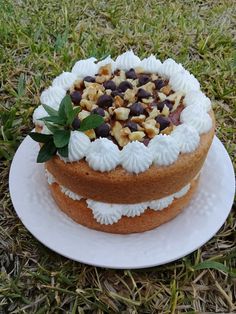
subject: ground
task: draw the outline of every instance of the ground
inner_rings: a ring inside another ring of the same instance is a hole
[[[0,289],[0,313],[208,313],[236,313],[236,281],[235,277],[236,259],[235,242],[236,216],[234,208],[220,231],[203,247],[182,259],[163,266],[142,270],[113,270],[97,268],[71,261],[52,252],[37,241],[24,227],[14,211],[9,195],[8,186],[8,177],[9,169],[15,150],[33,126],[31,117],[34,109],[38,104],[40,92],[49,85],[53,77],[70,68],[76,60],[90,56],[103,57],[110,54],[114,57],[131,47],[141,58],[154,53],[162,60],[170,56],[182,63],[197,76],[205,93],[212,99],[217,121],[217,135],[224,144],[236,167],[236,83],[235,77],[236,57],[235,53],[235,0],[180,1],[130,0],[91,1],[21,0],[0,0],[0,179],[0,258],[1,266]]]

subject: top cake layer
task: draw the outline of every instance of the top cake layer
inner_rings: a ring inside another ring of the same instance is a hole
[[[64,72],[53,80],[52,86],[43,92],[40,98],[42,104],[58,110],[61,102],[66,93],[70,95],[74,106],[80,106],[81,110],[72,123],[68,145],[68,157],[62,159],[66,162],[78,161],[84,158],[92,169],[100,171],[110,171],[121,165],[129,172],[138,174],[145,171],[153,164],[160,166],[167,166],[174,163],[181,153],[189,153],[197,149],[200,141],[200,135],[209,131],[212,126],[212,120],[208,112],[211,107],[210,101],[200,90],[200,85],[196,78],[173,60],[168,59],[162,63],[152,55],[148,58],[141,60],[130,51],[118,56],[115,62],[109,57],[99,62],[94,58],[78,61],[74,66],[71,72]],[[97,114],[103,117],[104,122],[96,128],[84,132],[78,131],[82,121],[92,114]],[[42,128],[41,132],[47,134],[51,133],[41,119],[49,115],[41,104],[34,112],[34,123]]]

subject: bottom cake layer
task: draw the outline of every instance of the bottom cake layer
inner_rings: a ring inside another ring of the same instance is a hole
[[[196,179],[190,182],[190,188],[188,192],[183,196],[175,199],[169,206],[164,209],[157,211],[151,210],[153,209],[148,209],[143,213],[140,216],[130,217],[123,216],[119,221],[115,223],[110,225],[100,224],[95,220],[91,208],[90,210],[87,206],[86,200],[83,199],[79,200],[74,200],[70,198],[65,194],[61,192],[60,186],[56,183],[49,185],[51,191],[54,198],[60,209],[75,221],[80,224],[89,228],[105,232],[123,234],[135,233],[147,231],[155,228],[169,221],[175,217],[187,206],[191,199],[197,187],[199,179]]]

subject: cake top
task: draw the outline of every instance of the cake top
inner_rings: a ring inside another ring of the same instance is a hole
[[[99,62],[94,58],[77,61],[70,72],[64,72],[53,80],[52,86],[42,92],[40,99],[41,105],[35,110],[33,118],[38,130],[41,134],[30,133],[32,138],[44,144],[38,157],[38,162],[44,162],[56,154],[66,162],[75,162],[85,158],[91,168],[98,171],[110,171],[121,165],[129,172],[137,174],[146,170],[153,164],[161,166],[167,166],[175,162],[181,153],[190,153],[198,147],[201,134],[209,131],[212,126],[212,121],[208,112],[211,107],[211,102],[200,90],[200,84],[196,78],[172,59],[167,59],[162,63],[153,55],[142,60],[131,51],[119,55],[114,62],[110,56]]]

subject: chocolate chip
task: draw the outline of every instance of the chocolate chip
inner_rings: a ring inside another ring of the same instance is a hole
[[[97,137],[108,137],[109,135],[110,130],[110,126],[108,124],[104,123],[102,124],[96,128],[95,127],[95,132]]]
[[[128,127],[131,131],[132,132],[139,130],[138,129],[138,127],[136,123],[131,121],[128,121],[125,125],[124,127]]]
[[[81,93],[79,91],[75,91],[70,95],[71,97],[72,102],[76,105],[79,105],[82,97],[81,98]]]
[[[104,109],[103,109],[99,107],[96,108],[91,111],[91,113],[97,114],[103,117],[105,116],[105,112]]]
[[[157,103],[157,108],[161,111],[162,111],[165,105],[169,108],[170,112],[172,110],[173,106],[172,102],[166,99],[166,100],[163,101],[159,103]]]
[[[148,146],[148,145],[150,141],[150,139],[148,138],[143,138],[145,139],[141,142],[146,146]]]
[[[105,89],[109,89],[113,91],[116,90],[116,84],[111,80],[104,82],[103,85]]]
[[[102,108],[104,108],[112,106],[113,100],[112,96],[104,94],[105,95],[102,95],[98,98],[97,103],[98,106]]]
[[[155,84],[155,88],[158,90],[159,90],[163,87],[167,85],[165,82],[165,81],[158,79],[152,82]]]
[[[79,118],[78,117],[74,118],[74,119],[72,123],[72,126],[74,130],[76,130],[80,128],[80,123],[81,123]]]
[[[122,92],[124,92],[128,89],[133,89],[133,88],[132,84],[128,81],[124,81],[120,83],[118,87],[118,90]]]
[[[112,97],[119,96],[122,98],[123,98],[123,94],[117,90],[113,91],[112,91],[111,95]]]
[[[136,94],[139,100],[143,99],[144,98],[148,98],[152,95],[150,93],[141,88],[140,88],[137,93],[138,94]]]
[[[91,76],[86,76],[84,79],[84,81],[94,83],[95,82],[95,78]]]
[[[170,125],[170,121],[167,117],[160,115],[156,117],[156,121],[160,124],[160,131],[164,130],[164,129]]]
[[[144,113],[144,109],[142,105],[143,104],[136,102],[138,103],[134,103],[129,107],[130,109],[130,115],[133,116],[138,116]]]
[[[137,79],[137,75],[134,69],[132,67],[131,69],[125,72],[126,78],[129,79]]]
[[[139,86],[145,85],[146,84],[150,81],[150,77],[145,75],[143,75],[139,77]]]

